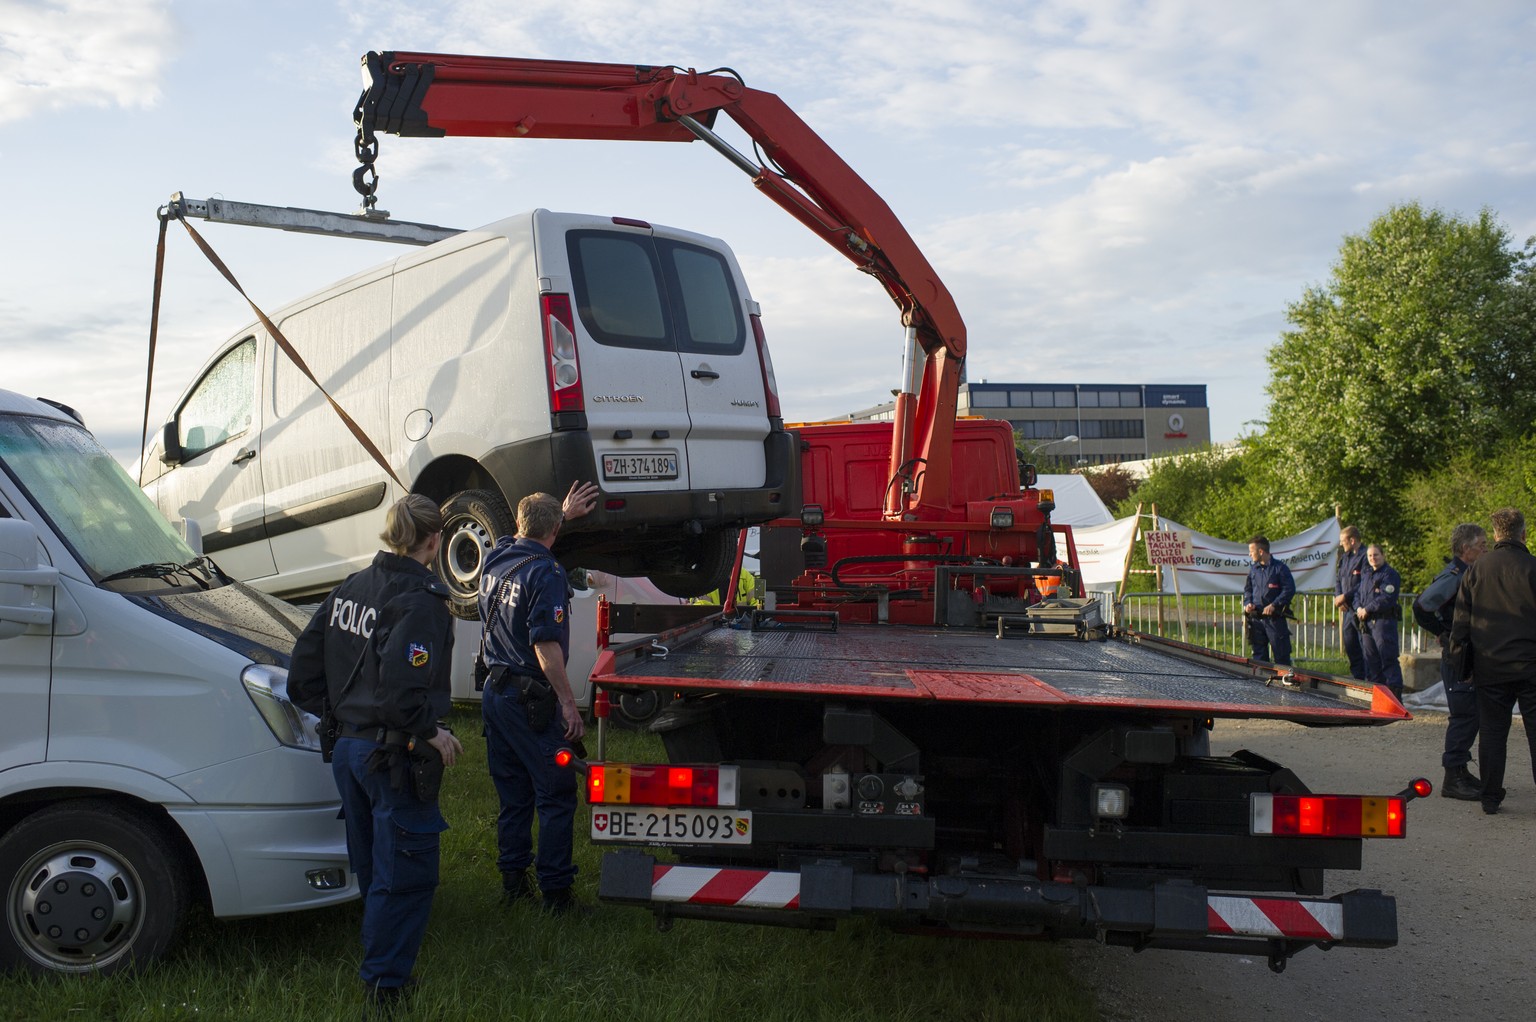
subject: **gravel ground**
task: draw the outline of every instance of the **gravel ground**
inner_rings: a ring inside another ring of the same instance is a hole
[[[1308,949],[1291,959],[1284,974],[1273,974],[1262,958],[1077,945],[1072,953],[1080,975],[1097,988],[1105,1022],[1188,1019],[1205,1022],[1332,1019],[1426,1022],[1530,1019],[1536,1011],[1536,789],[1519,717],[1513,725],[1505,784],[1509,794],[1498,816],[1485,816],[1478,804],[1432,796],[1409,805],[1407,839],[1366,841],[1361,873],[1330,872],[1326,890],[1331,895],[1358,888],[1378,888],[1398,898],[1399,946],[1388,950]],[[1223,722],[1213,734],[1213,753],[1249,748],[1291,768],[1315,791],[1374,794],[1401,791],[1414,776],[1426,776],[1440,787],[1445,714],[1419,710],[1414,720],[1378,728],[1311,729],[1279,722]]]

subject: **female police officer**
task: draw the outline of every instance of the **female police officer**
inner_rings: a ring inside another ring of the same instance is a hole
[[[388,546],[367,568],[350,576],[324,601],[297,642],[290,666],[288,689],[295,704],[324,718],[327,706],[336,722],[332,768],[343,804],[350,862],[365,900],[362,934],[364,956],[360,971],[369,1007],[388,1009],[400,1001],[423,939],[438,877],[439,834],[447,828],[429,778],[418,792],[411,761],[437,757],[450,766],[463,749],[457,739],[435,721],[450,708],[451,617],[445,601],[449,591],[428,569],[441,544],[442,517],[437,506],[425,496],[410,493],[389,508],[382,538]]]

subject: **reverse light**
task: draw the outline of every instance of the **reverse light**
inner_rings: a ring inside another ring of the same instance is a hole
[[[1130,794],[1128,786],[1119,784],[1097,783],[1092,786],[1092,794],[1094,806],[1094,815],[1099,818],[1122,819],[1128,816],[1130,804]]]
[[[739,769],[734,766],[699,766],[655,764],[591,763],[587,765],[587,799],[589,804],[612,804],[674,806],[736,807],[737,803]]]
[[[569,296],[561,294],[543,294],[540,299],[540,311],[548,368],[551,413],[584,411],[584,401],[571,306]]]
[[[1250,832],[1256,836],[1268,836],[1366,838],[1403,838],[1406,831],[1405,798],[1398,796],[1286,795],[1254,794],[1251,798]]]

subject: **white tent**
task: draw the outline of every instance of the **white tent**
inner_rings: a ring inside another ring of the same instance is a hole
[[[1108,524],[1116,520],[1084,476],[1072,474],[1043,474],[1038,477],[1037,488],[1054,490],[1056,509],[1051,516],[1052,523],[1075,526],[1094,526]]]

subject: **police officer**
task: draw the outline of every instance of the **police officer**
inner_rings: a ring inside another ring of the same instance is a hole
[[[1253,660],[1270,661],[1270,651],[1273,646],[1273,664],[1291,665],[1291,636],[1286,618],[1288,609],[1295,592],[1294,580],[1288,566],[1270,555],[1270,544],[1266,536],[1256,535],[1250,539],[1248,547],[1252,563],[1245,584],[1243,600]]]
[[[1367,570],[1363,573],[1354,598],[1355,614],[1362,627],[1361,637],[1368,681],[1373,684],[1385,684],[1399,700],[1403,694],[1403,682],[1399,660],[1398,622],[1400,618],[1399,599],[1402,582],[1397,571],[1388,564],[1380,546],[1373,544],[1367,548]]]
[[[1349,665],[1351,676],[1362,681],[1366,676],[1359,628],[1353,606],[1353,599],[1362,574],[1367,567],[1366,551],[1360,539],[1358,527],[1352,525],[1342,527],[1339,537],[1340,553],[1337,566],[1334,603],[1337,609],[1342,612],[1341,629],[1341,644]]]
[[[1451,535],[1452,559],[1413,603],[1413,613],[1419,626],[1437,637],[1442,649],[1440,665],[1441,679],[1445,689],[1449,713],[1442,760],[1446,778],[1440,792],[1441,796],[1468,801],[1479,801],[1483,785],[1468,769],[1472,744],[1478,733],[1478,714],[1475,690],[1462,675],[1461,669],[1446,652],[1454,616],[1455,598],[1465,572],[1486,550],[1486,530],[1474,523],[1464,523],[1455,527]]]
[[[287,688],[296,705],[323,718],[328,707],[337,725],[331,766],[342,799],[350,862],[364,899],[362,977],[368,1014],[389,1014],[399,1005],[424,937],[438,876],[440,833],[447,828],[434,791],[421,798],[411,784],[411,759],[430,762],[433,750],[443,765],[452,765],[463,747],[437,720],[450,709],[451,618],[446,602],[449,592],[428,567],[440,548],[443,519],[435,502],[412,493],[389,507],[382,537],[390,550],[377,553],[371,566],[350,576],[323,602],[295,644]]]
[[[504,901],[542,900],[544,910],[558,915],[578,907],[571,893],[577,871],[572,859],[574,818],[577,805],[576,773],[555,763],[556,752],[583,738],[585,728],[566,673],[569,644],[569,592],[566,572],[550,552],[565,520],[586,514],[596,504],[597,486],[574,483],[563,504],[545,493],[526,496],[517,507],[518,537],[503,537],[488,555],[482,576],[479,605],[483,628],[483,659],[489,671],[482,706],[489,770],[501,804],[497,820],[498,866],[502,876]],[[531,832],[536,809],[538,821],[537,889],[528,871],[535,861]]]

